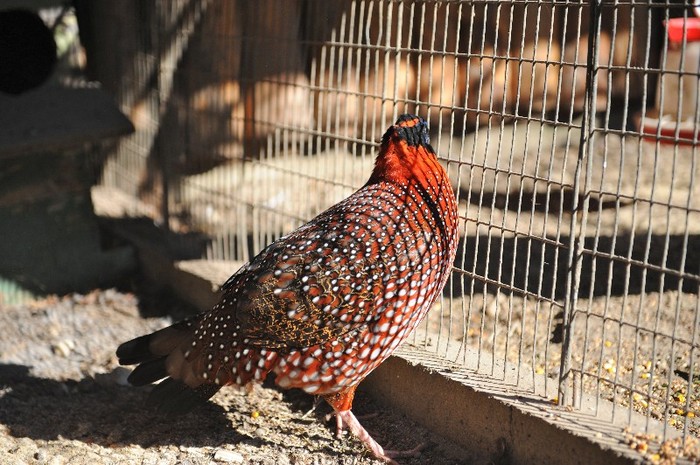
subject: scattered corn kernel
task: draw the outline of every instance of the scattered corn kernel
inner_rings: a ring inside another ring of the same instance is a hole
[[[551,399],[551,402],[554,404],[558,404],[558,397],[555,397]]]
[[[604,341],[604,343],[605,347],[610,348],[612,346],[612,342],[608,340]]]
[[[675,400],[680,403],[685,403],[686,401],[686,396],[682,393],[676,393],[678,394],[674,395],[674,400]]]
[[[641,394],[637,393],[633,393],[633,401],[644,407],[648,407],[648,403]]]
[[[545,374],[544,373],[544,367],[539,366],[539,367],[536,368],[535,373],[539,375]]]
[[[603,367],[608,373],[613,374],[616,372],[616,364],[614,359],[609,359],[604,363]]]
[[[654,462],[657,462],[661,460],[661,458],[660,454],[656,453],[651,455],[650,455],[649,459]]]
[[[682,409],[679,408],[675,409],[674,413],[678,415],[684,415],[685,413],[686,412]]]
[[[251,418],[255,419],[259,417],[260,415],[261,414],[257,411],[253,411],[251,414]]]
[[[650,378],[650,373],[646,372],[644,372],[640,374],[640,376],[642,379],[646,379]]]
[[[648,449],[648,444],[645,442],[641,442],[636,445],[636,450],[641,453],[645,453]]]
[[[651,361],[647,361],[642,365],[645,370],[650,370],[652,363]]]
[[[689,411],[686,413],[686,417],[689,418],[693,418],[695,417],[695,413],[693,411]]]

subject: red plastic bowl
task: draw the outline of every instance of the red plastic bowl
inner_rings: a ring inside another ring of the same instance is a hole
[[[669,19],[665,24],[670,42],[678,43],[682,43],[684,34],[685,34],[687,42],[691,42],[700,41],[700,18],[692,17],[690,18],[677,18]]]

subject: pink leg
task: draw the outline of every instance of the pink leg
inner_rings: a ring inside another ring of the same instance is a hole
[[[426,444],[421,444],[415,448],[407,451],[385,451],[370,435],[359,422],[355,416],[350,410],[354,396],[355,386],[344,391],[324,397],[336,412],[336,433],[340,438],[345,427],[368,447],[375,457],[392,465],[398,465],[392,458],[407,457],[413,457],[418,456]]]
[[[361,425],[354,415],[350,410],[346,410],[337,412],[338,433],[341,434],[343,425],[344,425],[359,439],[370,449],[374,456],[392,465],[399,465],[389,457],[386,455],[383,449],[369,434]]]
[[[338,413],[335,413],[336,421],[336,436],[341,439],[344,430],[344,426],[343,421],[341,417]]]

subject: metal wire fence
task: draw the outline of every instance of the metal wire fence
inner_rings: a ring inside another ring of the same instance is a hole
[[[147,214],[174,231],[206,234],[205,258],[246,261],[265,245],[359,188],[369,175],[381,133],[401,112],[416,112],[430,121],[434,146],[448,170],[459,200],[461,220],[460,251],[442,300],[411,341],[464,366],[581,410],[611,408],[611,415],[641,416],[648,427],[699,435],[695,413],[700,411],[699,327],[700,190],[698,178],[700,46],[693,9],[686,4],[633,1],[482,0],[466,1],[310,0],[241,2],[174,0],[166,2],[76,2],[90,29],[86,46],[93,76],[112,89],[138,130],[119,145],[103,168],[103,189],[135,199],[125,214]]]

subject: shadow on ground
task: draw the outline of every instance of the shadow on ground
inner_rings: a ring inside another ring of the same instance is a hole
[[[698,294],[698,264],[700,260],[700,235],[650,235],[642,234],[636,237],[624,234],[613,236],[587,237],[584,242],[579,297],[586,298],[597,296],[635,294],[673,290]],[[472,236],[460,238],[455,266],[460,270],[464,270],[464,279],[455,278],[455,283],[444,291],[454,297],[469,294],[472,283],[477,291],[494,292],[498,289],[495,284],[483,284],[484,278],[491,283],[504,283],[516,289],[539,295],[551,299],[563,299],[566,294],[566,282],[568,267],[568,249],[569,237],[546,241],[533,237],[502,237],[495,234]],[[598,256],[593,257],[593,249]]]
[[[199,406],[184,416],[166,416],[150,411],[145,404],[146,390],[99,382],[101,378],[59,381],[31,376],[29,366],[0,363],[0,423],[6,425],[13,436],[47,440],[70,439],[111,447],[123,444],[135,444],[145,447],[160,445],[200,446],[247,442],[259,448],[266,441],[241,434],[230,421],[223,406],[210,402]]]

